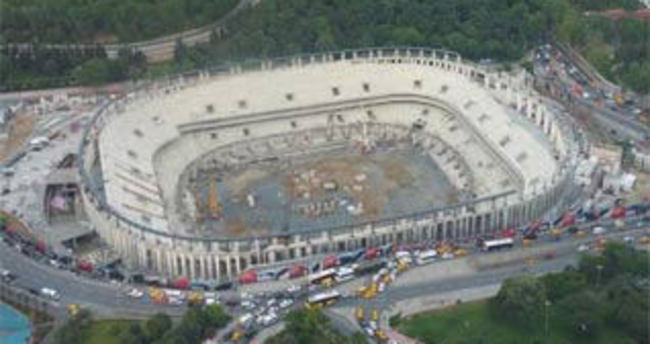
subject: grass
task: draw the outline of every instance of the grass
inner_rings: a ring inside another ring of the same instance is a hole
[[[89,327],[84,330],[83,335],[85,344],[121,344],[120,342],[119,333],[127,330],[128,328],[134,321],[130,320],[99,320],[97,321],[93,321]]]
[[[398,327],[399,331],[411,337],[422,341],[428,344],[459,344],[464,343],[499,344],[591,344],[634,343],[634,341],[615,328],[608,327],[599,329],[596,336],[589,338],[582,338],[575,335],[565,326],[560,314],[554,314],[553,309],[549,309],[549,331],[548,336],[544,336],[544,324],[543,320],[526,329],[500,321],[492,316],[488,309],[488,303],[483,301],[462,304],[442,310],[418,314],[401,320]]]

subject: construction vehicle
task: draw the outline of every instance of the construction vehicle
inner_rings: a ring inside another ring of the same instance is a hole
[[[558,240],[561,238],[562,232],[559,228],[555,227],[553,227],[550,232],[550,237],[557,241]]]
[[[359,322],[363,321],[365,318],[364,309],[362,305],[361,305],[359,306],[358,306],[355,313],[356,317]]]
[[[405,271],[409,269],[409,265],[405,261],[401,260],[399,262],[398,260],[397,268],[399,272]]]
[[[370,286],[366,287],[359,288],[359,296],[360,296],[365,299],[371,299],[375,297],[376,297],[377,293],[378,290],[377,285],[374,281]]]
[[[244,328],[238,327],[232,332],[230,340],[236,343],[240,341],[244,338],[245,334]]]
[[[381,329],[377,329],[377,331],[375,331],[375,336],[379,342],[386,342],[390,339],[386,333]]]
[[[464,249],[456,249],[454,253],[455,256],[458,257],[462,257],[467,255],[469,253]]]
[[[390,274],[387,274],[383,276],[383,283],[388,284],[390,284],[392,282],[392,278]]]
[[[371,315],[371,319],[374,321],[378,321],[380,317],[380,313],[379,309],[375,308],[373,308]]]
[[[150,288],[148,293],[151,300],[155,303],[164,303],[167,301],[167,297],[165,293],[162,289],[156,288]]]
[[[194,291],[190,291],[189,293],[188,291],[187,297],[188,303],[191,305],[198,305],[203,303],[203,297],[202,293]]]
[[[614,95],[614,100],[618,106],[622,106],[624,103],[623,96],[621,92],[616,92]]]
[[[577,232],[574,235],[575,238],[584,238],[588,236],[588,234],[585,230],[581,230]]]
[[[67,305],[67,310],[69,315],[72,317],[76,316],[79,313],[80,309],[80,305],[77,303],[71,303]]]
[[[330,288],[335,284],[335,280],[332,278],[325,278],[321,283],[322,286],[326,288]]]

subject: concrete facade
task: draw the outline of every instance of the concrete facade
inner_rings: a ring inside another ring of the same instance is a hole
[[[207,71],[152,85],[146,85],[122,98],[104,105],[97,113],[88,128],[80,150],[80,171],[84,186],[82,194],[88,215],[98,233],[132,265],[155,274],[171,277],[185,275],[195,280],[221,280],[233,278],[246,269],[260,268],[320,258],[324,254],[380,245],[428,240],[455,240],[479,236],[509,226],[517,226],[538,218],[563,199],[573,184],[572,171],[577,159],[574,139],[559,114],[549,111],[523,78],[487,72],[450,52],[416,48],[378,48],[293,57]],[[290,121],[300,121],[300,130],[315,131],[336,127],[327,121],[337,115],[348,123],[368,122],[370,109],[376,124],[409,126],[425,113],[436,118],[425,132],[455,150],[472,180],[481,181],[483,163],[497,165],[493,184],[506,181],[501,187],[489,185],[472,201],[402,217],[309,232],[291,233],[280,236],[234,239],[193,237],[175,229],[178,224],[170,214],[169,205],[180,175],[190,163],[224,145],[291,133]],[[100,162],[103,175],[102,186],[90,176],[90,170]],[[125,189],[139,189],[136,194]],[[142,127],[147,120],[154,123]]]

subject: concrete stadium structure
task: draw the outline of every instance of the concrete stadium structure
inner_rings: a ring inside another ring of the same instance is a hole
[[[463,60],[457,53],[423,48],[375,48],[309,55],[232,65],[144,85],[124,96],[101,106],[88,127],[79,152],[83,202],[96,231],[134,267],[166,278],[184,275],[196,280],[222,280],[233,278],[246,269],[261,269],[302,260],[317,259],[323,255],[379,245],[427,240],[454,240],[480,236],[508,226],[518,226],[544,215],[554,206],[565,201],[573,183],[572,171],[577,161],[577,145],[570,127],[561,114],[551,112],[528,84],[525,74],[516,76],[491,71]],[[336,142],[377,138],[390,137],[406,140],[426,151],[457,189],[471,196],[459,203],[436,207],[394,217],[338,224],[328,227],[245,237],[233,237],[195,234],[178,203],[181,178],[189,169],[219,159],[234,164],[246,164],[265,156],[303,151]]]

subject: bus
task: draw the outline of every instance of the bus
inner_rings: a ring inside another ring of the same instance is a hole
[[[514,240],[511,238],[500,238],[502,239],[486,240],[484,241],[482,246],[482,250],[485,251],[491,251],[498,250],[504,248],[512,248],[514,245]]]
[[[334,279],[336,276],[336,270],[332,268],[331,268],[312,274],[311,273],[308,277],[309,283],[312,284],[317,285],[315,284],[320,284],[324,281],[330,279]]]
[[[416,261],[418,265],[422,265],[427,264],[434,261],[434,260],[437,255],[437,254],[436,250],[425,250],[427,251],[420,252],[417,256]]]
[[[317,307],[327,306],[333,304],[342,297],[339,292],[335,290],[331,290],[324,292],[309,296],[306,303],[306,307],[310,308]]]

